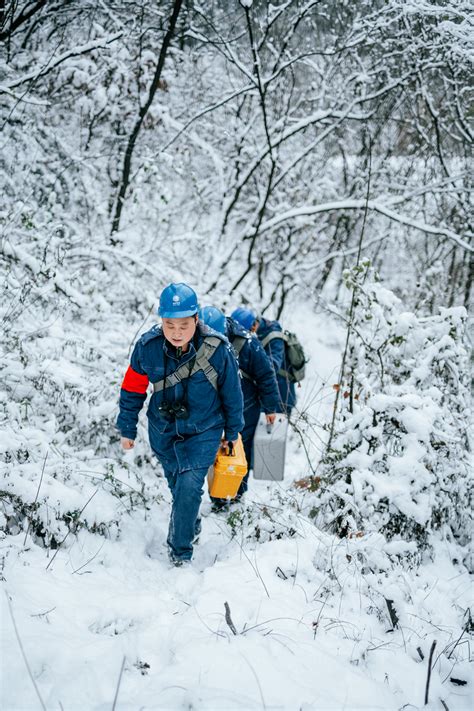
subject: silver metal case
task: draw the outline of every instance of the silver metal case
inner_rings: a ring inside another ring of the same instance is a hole
[[[265,414],[261,413],[254,437],[253,462],[253,477],[258,480],[282,481],[284,477],[286,443],[288,424],[288,418],[283,414],[277,413],[274,425],[267,425]]]

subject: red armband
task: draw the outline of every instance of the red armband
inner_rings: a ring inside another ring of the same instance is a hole
[[[146,393],[149,382],[148,376],[140,374],[133,370],[133,369],[130,365],[127,370],[121,386],[123,389],[129,392],[144,394]]]

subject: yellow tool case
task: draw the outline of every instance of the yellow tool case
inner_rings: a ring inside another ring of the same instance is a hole
[[[214,464],[208,471],[208,483],[210,496],[222,499],[231,499],[235,497],[237,493],[243,478],[247,472],[247,463],[240,433],[237,442],[233,448],[233,452],[229,452],[227,448],[219,448]]]

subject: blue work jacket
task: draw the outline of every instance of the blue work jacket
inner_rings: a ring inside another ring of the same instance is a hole
[[[280,396],[280,403],[277,411],[289,414],[296,403],[296,399],[295,384],[279,373],[280,369],[285,370],[288,368],[285,355],[285,342],[280,338],[275,338],[265,346],[265,350],[273,365],[277,380]],[[258,338],[262,341],[270,332],[282,332],[282,327],[278,321],[271,321],[262,317],[257,332]]]
[[[250,409],[258,407],[258,412],[273,413],[279,411],[279,392],[274,370],[271,362],[257,337],[249,332],[234,319],[226,317],[226,333],[229,340],[233,345],[239,337],[246,339],[238,355],[239,366],[243,376],[241,382],[244,401],[244,416],[247,420],[246,414]]]
[[[223,432],[226,440],[236,440],[244,425],[243,416],[243,400],[237,361],[231,346],[226,338],[199,322],[194,338],[187,352],[178,357],[174,348],[165,338],[161,328],[156,326],[141,336],[134,348],[129,366],[121,388],[117,426],[122,436],[132,439],[136,438],[138,416],[146,398],[148,385],[163,380],[166,373],[168,377],[182,365],[187,364],[192,367],[196,354],[206,335],[217,337],[222,341],[210,358],[210,362],[217,374],[217,390],[211,383],[201,369],[173,386],[153,393],[147,409],[150,443],[165,469],[170,472],[180,472],[192,469],[212,466]],[[161,418],[158,407],[165,400],[169,402],[185,402],[189,413],[188,419],[174,419],[171,423]]]

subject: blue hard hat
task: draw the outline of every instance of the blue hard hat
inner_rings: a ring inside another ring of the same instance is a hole
[[[184,283],[172,283],[163,289],[160,298],[158,313],[162,318],[185,318],[197,314],[199,308],[197,295],[191,287]]]
[[[207,325],[214,330],[225,335],[226,333],[226,318],[224,314],[221,310],[216,307],[212,306],[205,306],[200,310],[199,315],[200,319]]]
[[[245,329],[250,330],[257,319],[257,312],[252,309],[241,307],[239,307],[232,312],[231,317],[243,326]]]

